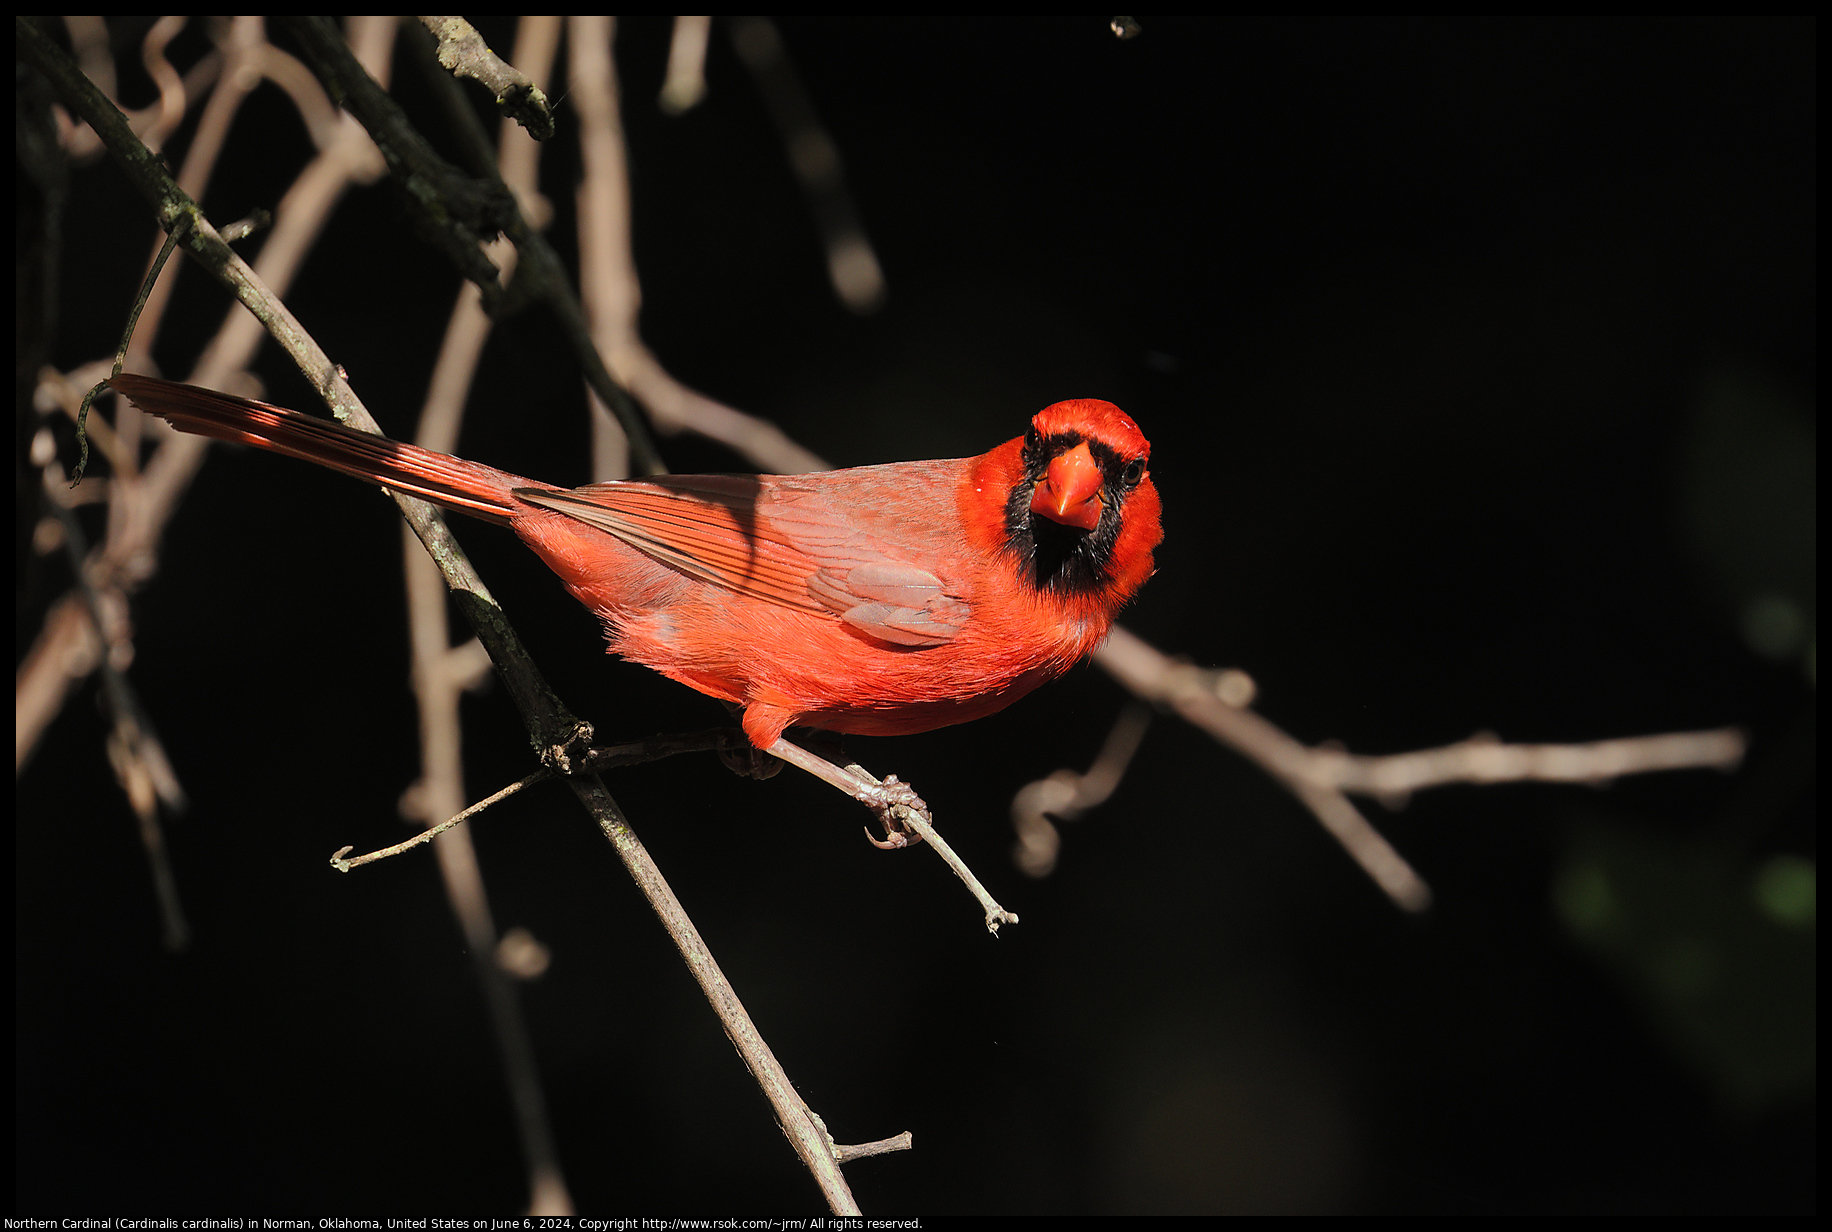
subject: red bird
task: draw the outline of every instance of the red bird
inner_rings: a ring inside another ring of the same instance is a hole
[[[743,730],[758,750],[771,750],[789,725],[870,736],[919,732],[995,713],[1072,666],[1103,641],[1116,614],[1153,572],[1152,551],[1161,539],[1159,498],[1147,471],[1149,445],[1132,420],[1113,404],[1095,400],[1062,401],[1035,414],[1028,432],[976,458],[898,463],[811,474],[668,476],[563,489],[270,405],[145,376],[121,375],[110,383],[140,407],[185,431],[289,454],[512,529],[604,623],[611,650],[743,710]]]

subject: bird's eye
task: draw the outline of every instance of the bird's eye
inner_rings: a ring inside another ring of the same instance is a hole
[[[1041,435],[1034,424],[1028,428],[1024,440],[1024,447],[1026,451],[1033,452],[1041,447]]]
[[[1145,472],[1146,465],[1144,459],[1135,459],[1128,463],[1123,472],[1122,477],[1125,486],[1130,487],[1135,485],[1142,479]]]

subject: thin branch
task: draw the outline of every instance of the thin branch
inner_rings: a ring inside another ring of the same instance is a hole
[[[1627,775],[1680,769],[1709,768],[1729,772],[1739,767],[1747,749],[1747,736],[1738,729],[1722,729],[1621,738],[1578,744],[1503,744],[1494,736],[1480,736],[1439,748],[1382,756],[1355,755],[1328,748],[1309,749],[1310,775],[1315,781],[1398,804],[1416,790],[1457,782],[1481,784],[1526,781],[1602,784]]]
[[[834,1214],[859,1214],[859,1209],[840,1168],[839,1150],[816,1115],[806,1105],[760,1034],[693,924],[644,847],[595,775],[579,775],[566,780],[592,813],[674,941],[737,1051],[772,1105],[780,1124],[795,1150],[816,1179]]]
[[[941,857],[948,866],[967,887],[983,908],[987,930],[995,936],[1003,923],[1019,923],[1018,915],[1006,910],[993,898],[950,845],[937,833],[926,817],[919,811],[900,807],[897,811],[901,822],[920,835]]]
[[[467,176],[440,157],[395,103],[352,55],[343,34],[329,18],[301,15],[282,19],[334,101],[354,115],[375,141],[394,179],[400,185],[419,234],[445,254],[455,267],[481,290],[487,308],[494,308],[503,291],[496,269],[481,252],[482,245],[508,228],[516,212],[514,200],[498,185]]]
[[[839,1162],[845,1163],[855,1159],[894,1152],[913,1148],[913,1134],[907,1131],[894,1137],[867,1143],[835,1146],[835,1153]]]
[[[58,598],[48,610],[35,639],[16,670],[15,721],[16,778],[22,776],[44,730],[61,711],[72,690],[98,666],[101,641],[82,597],[72,591]]]
[[[142,64],[158,88],[157,117],[152,125],[143,133],[142,138],[150,149],[159,150],[184,117],[186,110],[186,98],[183,80],[164,55],[165,48],[182,30],[189,19],[178,15],[167,15],[156,21],[143,38],[141,49]]]
[[[630,229],[629,174],[612,46],[616,19],[602,15],[572,15],[568,20],[570,89],[578,121],[583,172],[576,194],[579,292],[594,346],[623,385],[628,385],[628,367],[623,351],[637,334],[636,313],[639,300]],[[591,471],[595,483],[628,478],[628,449],[603,401],[588,387],[592,446]]]
[[[748,750],[751,746],[740,728],[715,728],[697,732],[658,735],[639,742],[591,748],[581,759],[582,768],[595,773],[694,752]],[[425,844],[491,806],[553,776],[553,772],[544,767],[403,842],[356,857],[348,857],[351,846],[342,847],[331,857],[330,864],[340,872],[397,855]]]
[[[204,196],[234,121],[249,94],[265,79],[279,80],[290,74],[275,71],[277,65],[289,64],[298,71],[289,76],[303,75],[303,69],[293,58],[273,49],[266,39],[264,25],[260,17],[245,15],[229,19],[216,28],[218,47],[213,58],[228,67],[205,98],[176,182],[195,199]],[[180,262],[155,281],[145,312],[143,338],[155,338],[184,264]],[[313,109],[301,99],[301,90],[289,91],[316,139],[325,129],[323,122],[312,123]],[[117,419],[135,438],[143,416],[124,405]],[[337,113],[314,80],[309,91],[316,96],[316,111],[332,118]],[[129,353],[137,370],[150,362],[151,345],[144,342]],[[273,279],[265,250],[262,256],[270,284],[280,280]]]
[[[689,752],[746,752],[752,747],[740,728],[714,728],[696,732],[658,735],[642,741],[618,745],[594,747],[586,756],[585,765],[595,772],[662,759]]]
[[[134,332],[156,282],[175,248],[179,233],[175,230],[166,235],[145,277],[127,318],[108,379],[121,375]],[[76,431],[79,455],[69,486],[80,485],[89,455],[84,423],[94,399],[106,386],[105,382],[99,382],[84,396],[76,417]],[[224,243],[234,242],[225,232]]]
[[[116,659],[130,657],[131,647],[109,633],[126,625],[126,598],[113,592],[109,597],[119,614],[113,621],[105,618],[104,598],[92,584],[85,567],[89,555],[83,531],[72,510],[48,494],[53,488],[51,467],[44,474],[45,502],[63,526],[64,543],[76,580],[76,587],[103,642],[96,660],[103,678],[103,695],[114,723],[107,742],[108,759],[135,815],[143,847],[148,858],[161,917],[164,945],[174,953],[188,947],[190,936],[158,817],[160,800],[175,812],[187,807],[185,795],[149,717]]]
[[[224,58],[217,51],[204,56],[179,80],[173,81],[163,54],[164,46],[183,28],[186,18],[163,18],[149,30],[142,45],[142,60],[160,90],[160,97],[146,108],[126,113],[132,127],[152,149],[158,150],[183,114],[185,99],[201,93],[219,80]],[[70,16],[63,19],[76,61],[111,101],[116,95],[113,53],[105,20],[96,16]],[[96,132],[60,109],[58,118],[59,142],[73,161],[87,162],[102,152],[103,144]]]
[[[469,22],[459,16],[424,16],[419,19],[436,40],[438,63],[454,75],[474,79],[491,91],[502,114],[518,123],[537,141],[546,141],[554,135],[554,122],[546,94],[535,81],[498,57]]]
[[[489,807],[531,786],[553,776],[550,770],[542,768],[403,842],[356,857],[347,857],[353,846],[341,847],[328,861],[337,871],[347,872],[356,867],[376,862],[429,843],[435,838]]]
[[[436,74],[430,79],[433,90],[444,98],[453,136],[473,157],[479,175],[489,178],[500,176],[520,205],[513,225],[504,233],[518,255],[515,263],[504,262],[505,277],[513,269],[515,276],[498,316],[531,301],[544,304],[555,317],[568,344],[576,354],[592,396],[593,476],[604,479],[628,477],[630,453],[644,474],[666,473],[650,432],[613,357],[602,352],[568,272],[541,230],[552,209],[540,198],[532,175],[517,181],[518,160],[512,157],[501,163],[477,152],[487,150],[487,136],[448,75]],[[532,17],[524,20],[525,33],[531,44],[557,43],[559,26],[556,18]],[[588,253],[597,238],[582,222],[582,242]],[[575,36],[571,58],[576,76],[582,47]],[[506,156],[519,149],[515,143],[505,143]],[[595,180],[588,156],[587,184]],[[590,127],[590,108],[579,109]],[[588,272],[580,280],[589,289],[591,278]],[[587,44],[584,59],[594,54]]]

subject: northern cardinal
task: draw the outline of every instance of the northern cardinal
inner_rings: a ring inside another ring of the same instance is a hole
[[[120,375],[109,382],[137,405],[181,430],[289,454],[511,529],[604,624],[611,650],[743,710],[743,729],[754,746],[805,765],[780,736],[789,725],[866,735],[915,733],[995,713],[1074,665],[1104,639],[1116,614],[1153,572],[1152,550],[1161,540],[1159,499],[1147,470],[1149,445],[1129,416],[1103,400],[1065,400],[1036,413],[1027,433],[974,458],[896,463],[812,474],[669,476],[564,489],[252,400],[139,375]]]

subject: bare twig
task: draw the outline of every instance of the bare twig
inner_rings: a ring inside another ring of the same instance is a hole
[[[582,759],[582,768],[595,773],[693,752],[746,750],[751,746],[740,728],[715,728],[697,732],[658,735],[639,742],[592,748]],[[553,771],[543,768],[466,808],[404,842],[353,858],[347,855],[354,847],[345,846],[331,856],[330,865],[342,872],[405,852],[428,842],[493,805],[529,787],[553,777]],[[415,811],[424,811],[429,805],[419,804]]]
[[[300,15],[283,19],[333,99],[357,118],[375,141],[403,193],[420,235],[435,246],[482,292],[486,306],[493,309],[503,291],[496,267],[481,253],[481,246],[511,225],[516,209],[513,199],[498,185],[467,176],[440,157],[407,119],[406,115],[353,56],[341,32],[329,18]]]
[[[71,591],[52,603],[32,644],[16,671],[15,717],[16,777],[24,774],[40,735],[62,709],[70,692],[98,666],[101,642],[82,596]]]
[[[612,44],[615,18],[596,15],[574,15],[568,19],[571,89],[580,126],[580,144],[584,170],[577,193],[580,299],[596,349],[621,384],[629,386],[626,350],[637,335],[638,285],[630,229],[629,178]],[[603,400],[588,389],[592,435],[592,474],[595,482],[628,477],[628,442],[622,438]]]
[[[521,212],[515,197],[496,174],[469,177],[437,156],[394,101],[352,57],[326,18],[298,17],[289,20],[328,89],[368,130],[410,202],[422,232],[479,290],[486,311],[495,315],[506,303],[497,267],[482,253],[487,240],[501,232],[513,242],[521,256],[517,292],[532,292],[551,308],[594,389],[615,414],[641,471],[653,475],[666,469],[629,395],[617,384],[592,342],[581,310],[557,255]],[[459,125],[476,124],[467,107],[450,111]]]
[[[1601,784],[1627,775],[1688,768],[1736,769],[1746,752],[1747,738],[1740,730],[1730,728],[1613,739],[1579,744],[1504,744],[1492,736],[1480,736],[1440,748],[1382,756],[1354,755],[1330,748],[1309,749],[1310,777],[1315,781],[1397,804],[1415,790],[1457,782],[1484,784],[1525,781]]]
[[[552,777],[550,769],[542,768],[403,842],[356,857],[347,857],[353,847],[347,846],[339,849],[330,860],[332,867],[341,872],[397,855],[427,843],[485,809],[537,783]]]
[[[657,735],[641,741],[615,745],[593,747],[581,758],[581,769],[595,773],[696,752],[741,752],[751,747],[741,728],[715,728],[694,732]],[[330,861],[333,867],[343,872],[417,848],[493,805],[554,775],[545,767],[466,808],[409,840],[357,857],[348,857],[350,845],[336,851]],[[430,806],[419,804],[415,811],[423,811]],[[460,647],[449,653],[456,654],[466,648]]]
[[[658,760],[684,753],[706,751],[742,752],[751,749],[748,739],[740,728],[715,728],[696,732],[658,735],[639,742],[592,748],[586,759],[587,768],[597,771]]]
[[[839,1162],[844,1163],[859,1158],[911,1149],[913,1145],[913,1134],[907,1131],[894,1137],[869,1143],[835,1146],[835,1154]]]
[[[219,79],[224,60],[219,53],[208,54],[177,80],[164,56],[164,48],[184,26],[185,18],[162,18],[148,32],[142,46],[142,59],[159,90],[159,97],[146,108],[127,113],[131,127],[151,149],[159,149],[183,115],[186,100],[203,92]],[[116,100],[113,54],[106,25],[100,16],[69,16],[63,19],[77,62],[109,99]],[[85,162],[102,152],[103,144],[96,132],[60,109],[58,123],[60,143],[74,161]]]
[[[611,24],[606,19],[575,17],[569,21],[573,101],[580,118],[585,175],[579,191],[581,282],[590,312],[590,335],[620,384],[647,409],[657,429],[665,433],[692,431],[728,446],[762,471],[781,474],[828,470],[826,462],[771,423],[732,408],[678,382],[641,340],[638,328],[641,289],[630,248],[629,196],[618,112],[616,66],[610,54]],[[608,466],[595,429],[595,466]],[[594,378],[592,388],[601,398],[604,392]]]
[[[1017,915],[1004,909],[988,892],[949,844],[936,832],[927,818],[918,810],[900,807],[896,810],[900,822],[920,835],[941,857],[948,866],[967,887],[983,908],[987,930],[996,936],[1002,924],[1020,922]]]
[[[138,321],[151,293],[152,288],[175,247],[178,236],[176,230],[166,236],[130,310],[108,379],[121,375],[126,355]],[[86,419],[93,401],[107,386],[104,380],[96,384],[84,395],[75,418],[79,456],[68,485],[73,488],[80,484],[88,461],[88,441],[86,431]],[[137,466],[137,459],[131,457],[126,450],[116,450],[116,462],[126,462],[130,468]],[[226,233],[224,242],[232,242]]]
[[[546,141],[553,136],[554,123],[546,95],[538,83],[497,56],[469,22],[459,16],[424,16],[419,19],[436,39],[438,63],[455,75],[475,79],[491,91],[502,114],[518,123],[537,141]]]

